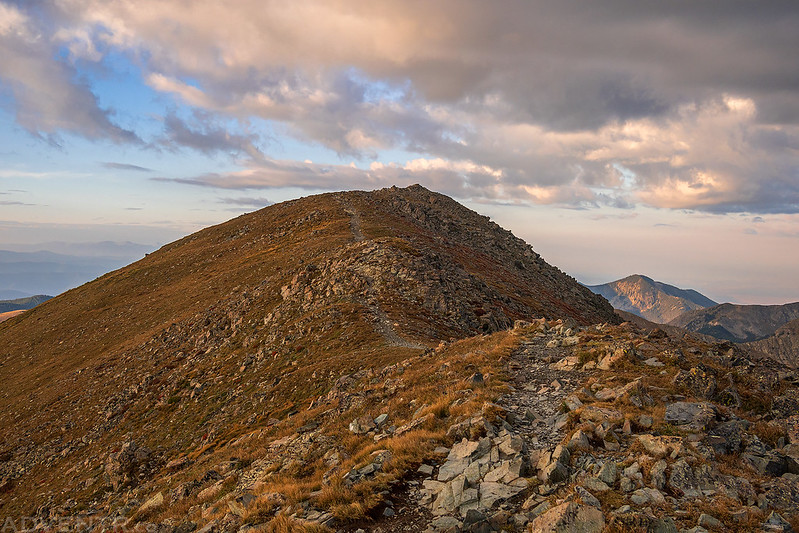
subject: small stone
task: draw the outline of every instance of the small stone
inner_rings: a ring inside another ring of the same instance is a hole
[[[434,468],[433,466],[425,464],[421,464],[417,470],[417,472],[418,472],[425,475],[432,475]]]
[[[568,479],[568,469],[561,463],[557,461],[553,461],[539,473],[539,479],[548,484],[554,484],[559,483]]]
[[[164,504],[164,497],[162,492],[158,492],[141,506],[138,511],[140,513],[144,513],[161,506]]]
[[[385,414],[381,414],[377,417],[374,420],[375,425],[379,428],[380,428],[388,421],[389,417],[389,415],[384,413]]]
[[[583,484],[585,488],[593,492],[605,492],[611,490],[610,486],[601,480],[597,478],[590,477],[586,478]]]
[[[773,510],[764,523],[764,528],[769,528],[766,530],[777,531],[781,531],[786,533],[794,531],[791,525],[779,514]]]
[[[395,512],[391,507],[386,507],[382,513],[384,517],[391,517],[395,516],[396,513]]]
[[[666,474],[667,464],[665,460],[661,459],[651,468],[650,473],[652,484],[655,488],[662,491],[666,485]]]
[[[587,435],[580,429],[576,430],[567,444],[567,448],[570,452],[578,450],[589,450],[592,448],[589,440]]]

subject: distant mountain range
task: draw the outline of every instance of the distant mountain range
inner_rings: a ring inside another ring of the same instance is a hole
[[[36,295],[36,296],[5,300],[0,300],[0,323],[36,306],[52,298],[51,296],[43,295]]]
[[[606,298],[614,308],[638,315],[652,322],[663,324],[672,321],[685,312],[714,306],[718,304],[693,289],[682,289],[650,278],[642,275],[632,275],[622,279],[601,285],[587,286],[591,291]]]
[[[788,323],[799,318],[799,302],[780,305],[739,305],[726,303],[705,309],[700,309],[687,312],[673,320],[668,324],[733,342],[748,342],[760,340],[775,334],[779,328]]]
[[[44,295],[38,295],[34,296],[9,300],[0,300],[0,313],[4,313],[12,311],[25,310],[31,309],[36,306],[52,298],[52,296]]]

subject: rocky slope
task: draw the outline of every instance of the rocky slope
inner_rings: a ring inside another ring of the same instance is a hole
[[[799,368],[799,319],[789,322],[782,326],[771,336],[761,340],[748,343],[753,349],[757,350],[778,361],[792,368]]]
[[[588,286],[590,290],[605,297],[613,307],[619,310],[633,313],[655,323],[667,323],[688,311],[707,308],[718,304],[693,289],[681,289],[652,279],[641,275],[633,275],[616,281],[600,285]]]
[[[739,305],[727,303],[705,309],[701,309],[688,312],[669,322],[670,325],[712,336],[719,339],[735,342],[749,342],[763,339],[774,334],[780,327],[793,320],[799,319],[799,302],[780,305]]]
[[[163,506],[158,501],[140,510],[147,493],[173,494],[177,501],[194,501],[204,505],[241,488],[227,475],[248,462],[270,474],[299,478],[319,472],[318,461],[345,464],[358,458],[351,441],[336,460],[315,456],[323,443],[335,442],[341,415],[363,408],[366,397],[351,390],[381,384],[379,396],[397,403],[393,416],[398,420],[417,412],[423,395],[403,401],[393,395],[411,385],[402,376],[405,362],[421,357],[441,342],[510,328],[515,320],[532,316],[559,317],[581,324],[618,321],[608,303],[543,261],[529,246],[495,224],[446,197],[416,186],[404,189],[328,194],[279,204],[186,237],[133,264],[66,293],[0,325],[0,510],[4,515],[52,517],[91,511],[92,516],[141,521]],[[431,400],[444,394],[432,368],[426,367],[414,387],[428,379]],[[278,445],[274,441],[291,434],[301,421],[301,443]],[[230,461],[230,443],[237,443],[234,462],[220,468],[222,459]],[[345,519],[344,502],[326,505]],[[270,451],[279,451],[280,467],[276,467]],[[256,471],[251,480],[265,482]],[[327,423],[328,436],[318,434]]]

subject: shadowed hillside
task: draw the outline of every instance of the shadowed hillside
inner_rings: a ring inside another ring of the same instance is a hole
[[[790,367],[795,368],[799,368],[799,318],[780,327],[773,335],[760,340],[749,343],[749,346]]]
[[[791,321],[799,318],[799,303],[793,303],[781,305],[739,305],[727,303],[705,309],[701,309],[688,312],[671,321],[670,325],[680,327],[717,338],[734,342],[747,342],[763,339],[774,334],[778,328]]]

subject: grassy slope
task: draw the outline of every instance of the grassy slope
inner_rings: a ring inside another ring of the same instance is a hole
[[[29,512],[48,494],[103,504],[109,500],[102,471],[104,459],[128,437],[153,449],[166,460],[201,450],[212,451],[222,444],[267,427],[270,419],[287,420],[301,415],[341,377],[363,369],[381,369],[420,352],[387,345],[372,325],[372,317],[357,295],[333,295],[302,308],[281,309],[280,288],[288,285],[310,265],[353,260],[359,252],[350,227],[350,217],[334,195],[321,195],[273,206],[186,237],[131,265],[68,292],[0,326],[0,451],[28,469],[0,506],[4,513]],[[517,274],[487,254],[454,241],[443,248],[510,298],[501,305],[528,310],[528,316],[541,313],[581,315],[542,286],[538,293],[516,294]],[[393,216],[390,210],[375,208],[371,197],[355,194],[350,196],[362,217],[364,234],[404,257],[412,257],[420,242],[439,246],[440,237],[411,220]],[[435,314],[402,300],[401,287],[388,287],[377,296],[391,319],[401,321],[416,341],[429,345],[465,331],[438,323]],[[31,450],[39,450],[45,459],[34,462]],[[193,397],[197,384],[202,392]]]

